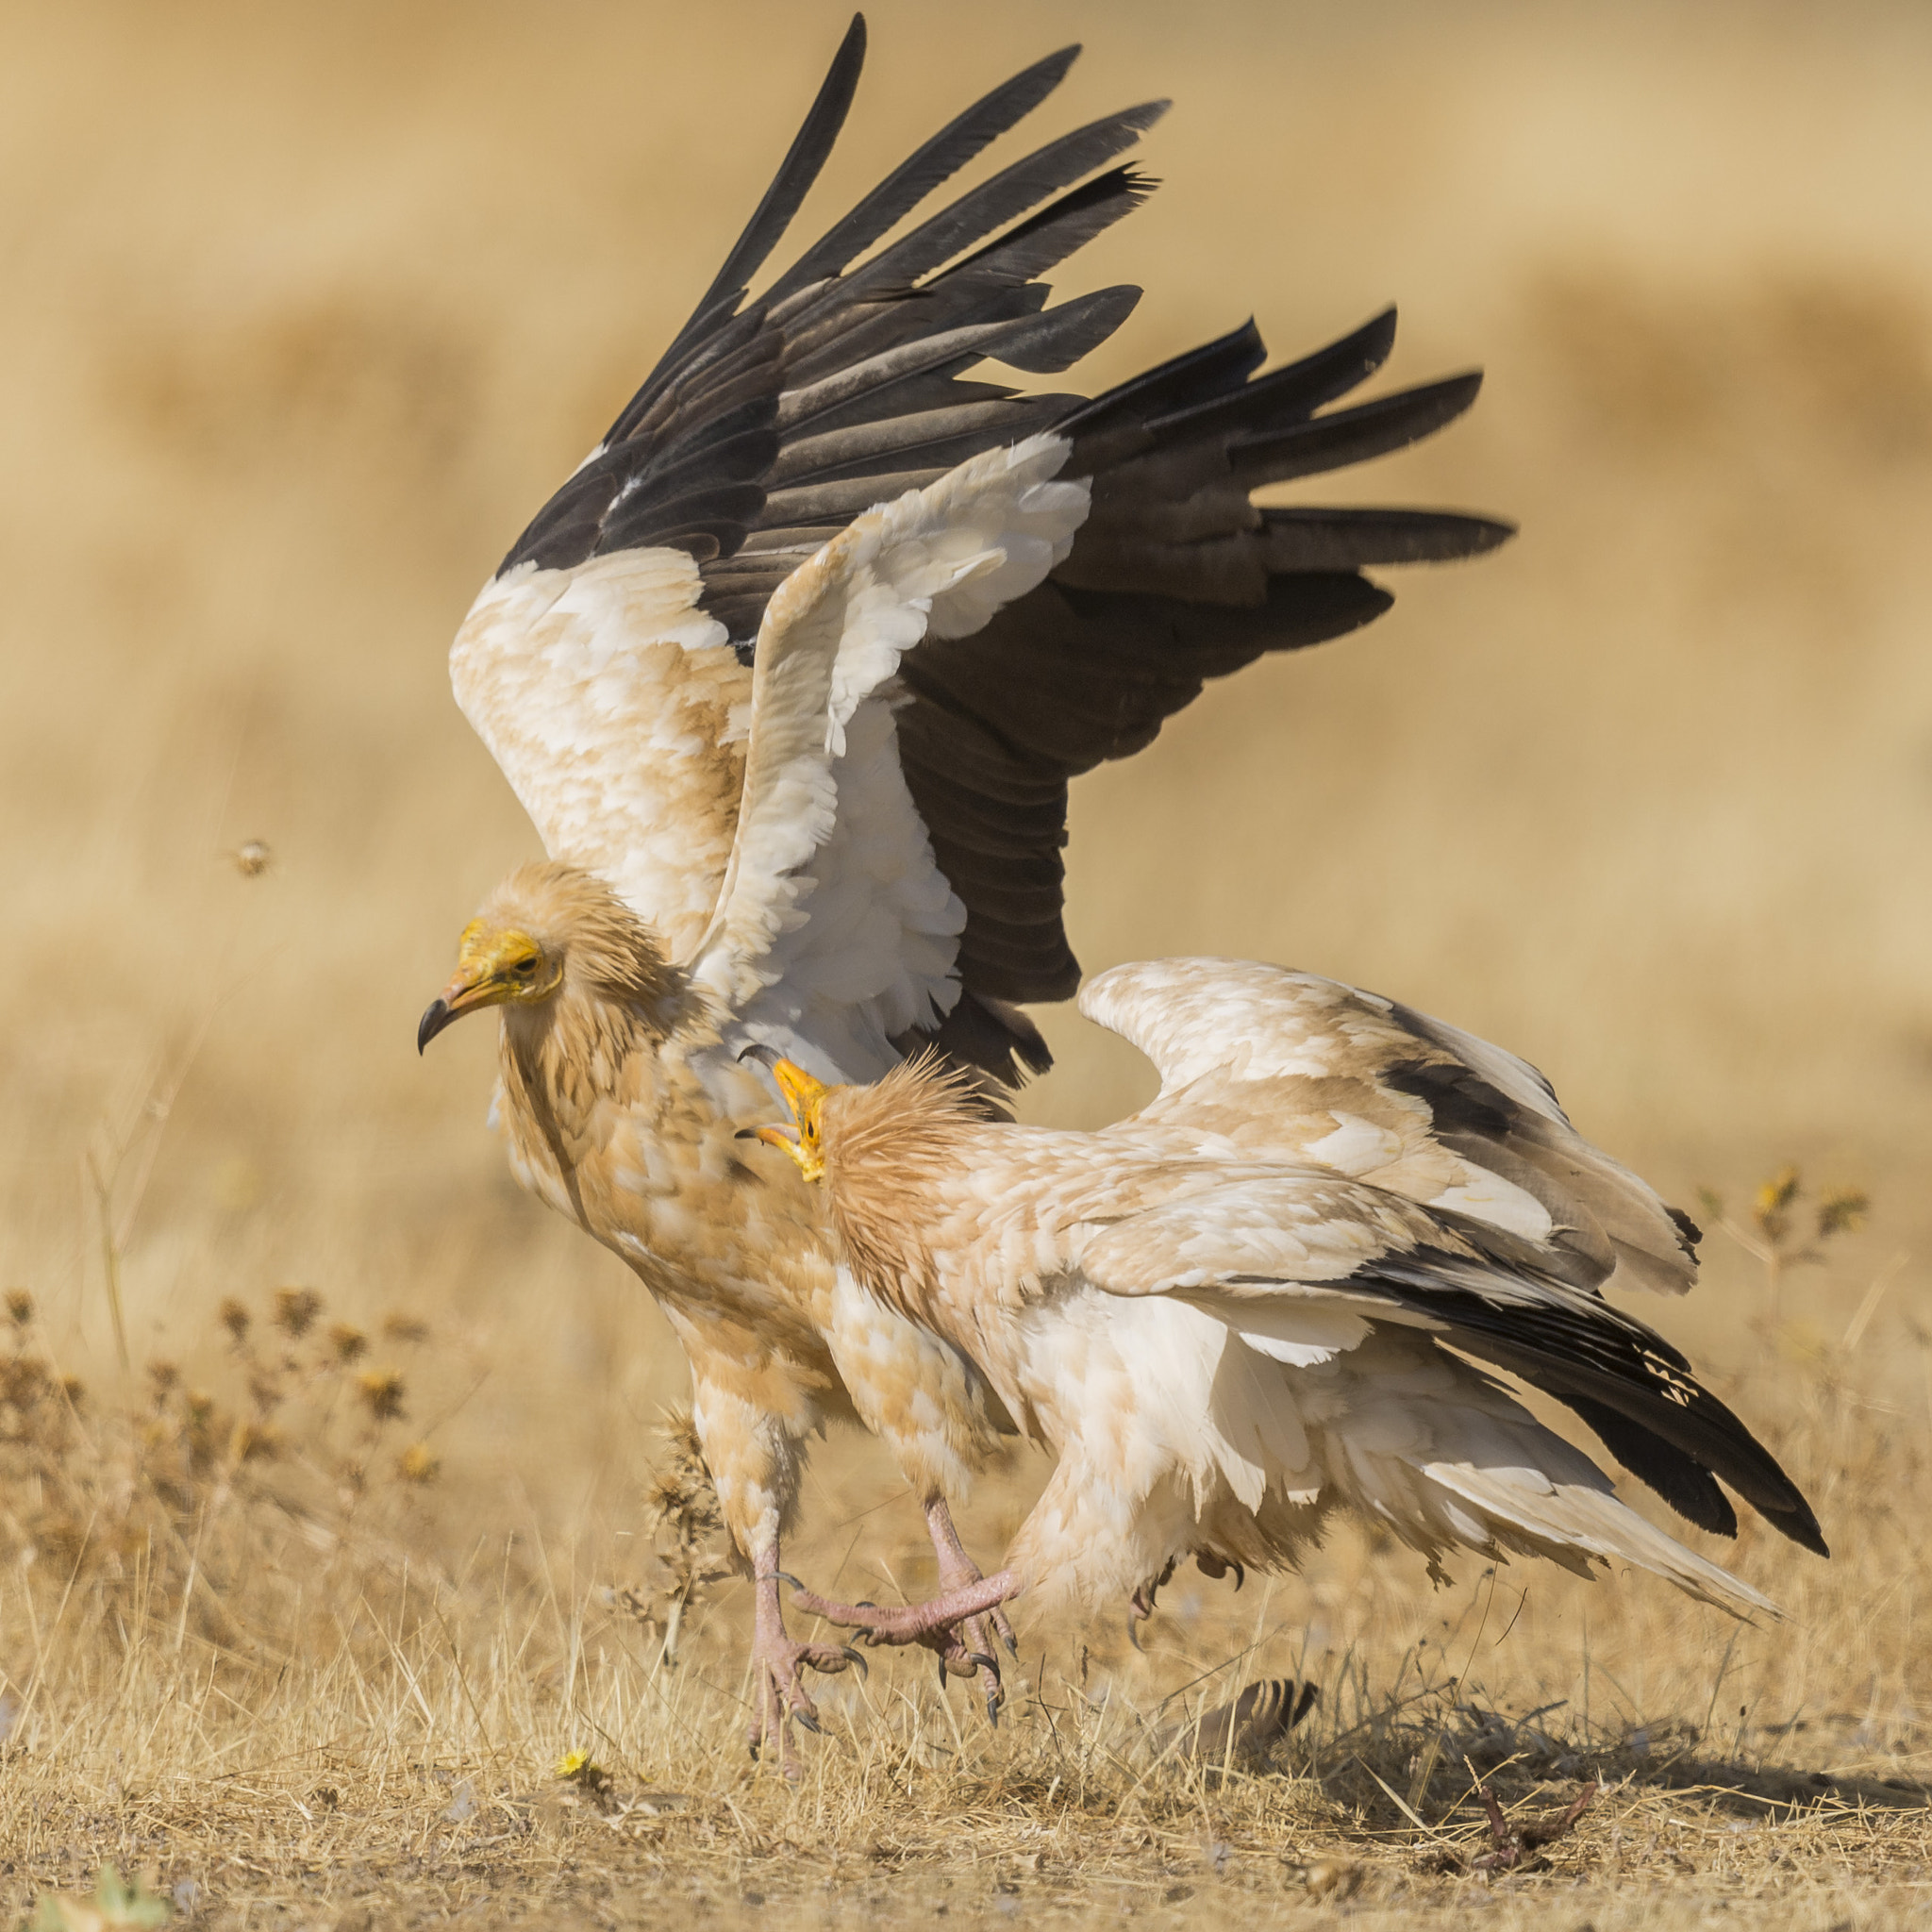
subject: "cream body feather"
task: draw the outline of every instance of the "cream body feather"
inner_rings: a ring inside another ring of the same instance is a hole
[[[712,915],[736,828],[754,682],[717,622],[697,608],[699,579],[694,561],[682,552],[647,548],[598,557],[565,571],[521,564],[485,587],[451,647],[450,671],[457,701],[512,786],[551,857],[605,877],[675,958],[688,953]]]

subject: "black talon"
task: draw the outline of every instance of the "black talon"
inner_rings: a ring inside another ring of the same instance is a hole
[[[862,1678],[869,1680],[869,1664],[861,1653],[852,1645],[846,1644],[839,1646],[844,1656],[860,1669]]]
[[[1234,1572],[1236,1580],[1235,1585],[1236,1593],[1240,1593],[1245,1579],[1245,1574],[1244,1567],[1238,1561],[1230,1559],[1230,1566]]]
[[[807,1588],[799,1579],[788,1573],[781,1571],[774,1571],[771,1574],[774,1580],[790,1584],[795,1591],[804,1591]]]
[[[1004,1630],[999,1630],[998,1634],[1002,1642],[1011,1657],[1017,1659],[1019,1653],[1017,1641],[1012,1636]]]
[[[949,1674],[945,1657],[941,1654],[938,1658],[939,1684],[943,1697],[948,1688]]]
[[[996,1683],[1000,1681],[1001,1673],[996,1659],[983,1653],[975,1652],[966,1652],[968,1660],[990,1673]]]
[[[1130,1643],[1137,1653],[1145,1654],[1138,1634],[1138,1620],[1131,1605],[1127,1616],[1127,1633]]]
[[[876,1604],[869,1600],[857,1600],[853,1607],[866,1609],[874,1609],[878,1607]]]
[[[989,1693],[986,1699],[986,1710],[990,1724],[992,1729],[997,1730],[999,1724],[999,1705],[996,1697]]]
[[[795,1709],[791,1713],[795,1722],[814,1735],[823,1735],[822,1727],[815,1717],[800,1709]]]

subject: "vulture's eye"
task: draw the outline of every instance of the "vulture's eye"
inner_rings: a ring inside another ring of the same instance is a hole
[[[522,959],[514,963],[512,971],[521,976],[527,976],[534,972],[536,962],[532,959]]]

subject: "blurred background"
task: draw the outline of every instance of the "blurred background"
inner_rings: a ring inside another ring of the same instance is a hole
[[[1384,387],[1483,365],[1489,387],[1464,424],[1314,496],[1462,507],[1520,519],[1520,540],[1472,566],[1386,575],[1400,601],[1371,631],[1216,687],[1140,758],[1083,782],[1074,800],[1072,928],[1087,969],[1176,950],[1269,957],[1386,991],[1509,1045],[1547,1071],[1581,1126],[1687,1204],[1715,1187],[1740,1215],[1757,1180],[1794,1160],[1807,1186],[1869,1189],[1870,1224],[1791,1282],[1792,1334],[1836,1343],[1874,1282],[1872,1389],[1923,1427],[1922,1349],[1932,1140],[1932,16],[1917,7],[1332,4],[881,5],[857,109],[801,226],[814,233],[943,120],[1011,71],[1071,38],[1089,50],[1027,140],[1156,93],[1177,103],[1142,150],[1159,194],[1061,272],[1060,293],[1132,279],[1148,291],[1133,320],[1081,374],[1096,387],[1256,314],[1277,358],[1293,358],[1399,300],[1404,329]],[[418,1411],[448,1466],[514,1474],[545,1510],[625,1502],[652,1414],[682,1386],[669,1334],[618,1265],[514,1188],[486,1124],[494,1029],[461,1026],[419,1062],[412,1032],[476,899],[535,840],[449,696],[444,651],[475,589],[656,359],[763,189],[845,25],[837,4],[130,4],[8,8],[0,92],[0,848],[9,916],[0,1027],[0,1280],[30,1288],[74,1367],[112,1374],[108,1272],[122,1280],[132,1357],[186,1350],[220,1296],[300,1283],[357,1315],[421,1311],[460,1367],[446,1408]],[[1027,1103],[1040,1119],[1096,1121],[1148,1091],[1136,1057],[1064,1011],[1043,1016],[1063,1064]],[[1720,1234],[1704,1290],[1669,1323],[1721,1370],[1765,1310],[1760,1269]]]

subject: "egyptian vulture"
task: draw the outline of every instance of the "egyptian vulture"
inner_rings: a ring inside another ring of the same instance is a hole
[[[1591,1460],[1533,1417],[1490,1370],[1505,1371],[1567,1405],[1627,1470],[1697,1527],[1736,1534],[1727,1484],[1794,1541],[1827,1555],[1813,1511],[1779,1466],[1668,1341],[1606,1299],[1606,1287],[1681,1293],[1695,1278],[1694,1226],[1575,1132],[1542,1076],[1515,1057],[1397,1003],[1304,973],[1220,959],[1174,959],[1113,969],[1088,984],[1080,1010],[1140,1047],[1158,1068],[1160,1095],[1141,1112],[1092,1134],[989,1122],[954,1074],[927,1059],[901,1065],[871,1086],[826,1088],[791,1061],[775,1065],[794,1124],[759,1129],[826,1192],[841,1270],[862,1292],[969,1352],[1021,1430],[1058,1458],[1001,1573],[907,1609],[844,1606],[801,1591],[797,1605],[883,1641],[917,1641],[1018,1592],[1128,1602],[1130,1630],[1178,1560],[1191,1553],[1205,1572],[1291,1566],[1337,1507],[1366,1516],[1438,1563],[1452,1549],[1545,1557],[1577,1572],[1623,1559],[1738,1613],[1773,1608],[1767,1598],[1630,1510]]]
[[[1098,396],[1027,392],[967,373],[989,361],[1031,374],[1065,370],[1123,323],[1140,291],[1112,287],[1050,307],[1043,275],[1144,199],[1152,184],[1119,160],[1165,106],[1134,107],[1061,136],[882,242],[929,194],[1052,92],[1078,50],[1043,58],[962,112],[753,297],[747,291],[821,169],[854,95],[865,38],[856,20],[774,181],[692,316],[601,442],[521,535],[462,624],[450,656],[456,697],[531,815],[550,858],[507,880],[462,935],[458,972],[422,1020],[419,1046],[465,1011],[502,1008],[500,1115],[518,1178],[625,1259],[660,1301],[691,1358],[695,1415],[727,1524],[757,1581],[755,1747],[813,1714],[798,1668],[841,1669],[846,1653],[789,1639],[775,1581],[806,1441],[829,1417],[856,1417],[889,1441],[925,1505],[944,1586],[978,1579],[945,1507],[991,1438],[1013,1425],[967,1354],[838,1282],[813,1191],[732,1136],[770,1114],[771,1086],[740,1054],[759,1043],[830,1080],[865,1080],[928,1048],[998,1093],[1050,1058],[1018,1003],[1066,999],[1080,977],[1061,923],[1068,780],[1142,747],[1211,677],[1362,625],[1391,601],[1362,567],[1469,557],[1503,540],[1507,525],[1430,510],[1254,507],[1253,490],[1348,466],[1430,434],[1474,401],[1474,374],[1335,408],[1390,353],[1393,311],[1271,374],[1252,322]],[[979,1622],[948,1655],[961,1672],[991,1650]]]

